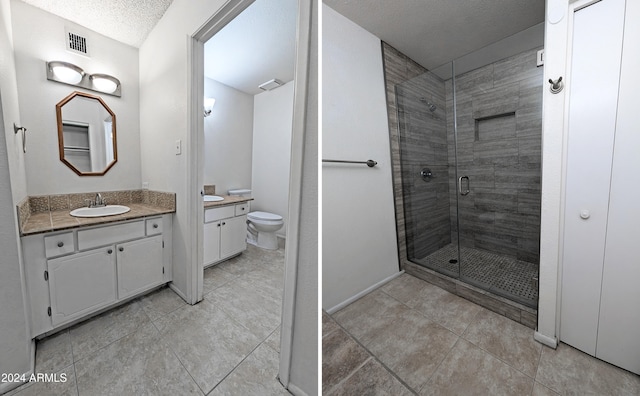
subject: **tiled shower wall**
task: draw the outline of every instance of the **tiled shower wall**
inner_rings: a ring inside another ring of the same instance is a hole
[[[396,86],[396,95],[400,134],[400,155],[402,162],[402,173],[407,251],[409,259],[420,259],[437,250],[451,243],[450,209],[449,196],[449,162],[448,158],[445,101],[445,85],[443,80],[431,73],[427,72]],[[432,177],[423,180],[420,173],[423,169],[431,172]],[[430,104],[435,105],[435,111],[430,111]]]
[[[460,242],[462,246],[478,248],[515,257],[521,260],[539,263],[539,244],[541,183],[541,141],[543,69],[536,67],[536,50],[530,50],[461,75],[456,77],[457,145],[458,176],[468,176],[470,193],[465,196],[458,195],[460,234]],[[453,100],[451,79],[446,82],[448,149],[450,166],[455,167],[453,121]],[[454,174],[449,176],[452,238],[456,238],[457,227],[455,214],[457,187]]]
[[[391,153],[394,198],[400,267],[404,269],[407,259],[407,252],[404,204],[403,199],[403,186],[401,170],[400,151],[400,140],[398,126],[397,108],[395,90],[396,85],[401,84],[413,78],[425,73],[426,69],[421,66],[394,48],[386,43],[382,41],[382,50],[388,115]]]

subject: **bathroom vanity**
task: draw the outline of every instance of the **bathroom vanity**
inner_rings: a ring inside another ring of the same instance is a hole
[[[203,242],[204,246],[203,267],[213,265],[239,254],[247,248],[246,242],[247,226],[247,214],[249,211],[251,198],[247,198],[224,196],[224,200],[216,202],[209,202],[205,203],[204,219],[204,233]]]
[[[31,334],[34,338],[54,331],[79,321],[89,316],[120,304],[172,280],[172,215],[175,211],[142,204],[129,204],[132,208],[131,212],[121,216],[108,216],[89,219],[80,219],[75,226],[68,226],[73,219],[65,211],[50,212],[52,226],[45,231],[38,231],[37,227],[23,229],[21,237],[24,261],[24,271],[30,311]],[[56,216],[64,219],[56,222]]]

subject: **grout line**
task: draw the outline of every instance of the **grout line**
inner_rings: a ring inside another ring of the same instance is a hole
[[[476,305],[480,308],[478,311],[469,322],[466,327],[465,329],[460,336],[464,339],[468,341],[464,336],[468,333],[467,332],[471,326],[473,324],[478,320],[478,316],[485,310],[489,311],[488,309],[481,306],[471,301],[470,302]]]
[[[354,336],[348,331],[337,321],[330,315],[334,321],[339,327],[343,331],[353,340],[360,346],[368,352],[373,359],[374,359],[381,365],[394,377],[403,385],[412,392],[417,395],[418,393],[402,379],[373,353],[363,344]]]
[[[274,348],[267,344],[266,343],[267,340],[280,329],[281,325],[278,325],[261,343],[261,344],[265,344],[265,346],[270,348],[270,349],[275,351],[279,356],[280,352],[279,350],[275,350]]]
[[[76,394],[79,395],[80,395],[78,381],[78,377],[77,373],[76,366],[75,362],[72,363],[74,374],[75,384],[76,390]]]
[[[458,338],[454,344],[433,371],[432,373],[427,380],[422,386],[419,390],[420,392],[425,387],[430,384],[433,377],[438,371],[442,365],[445,360],[450,356],[452,352],[460,341],[461,337],[459,335]]]
[[[338,389],[344,383],[353,376],[363,367],[371,360],[375,360],[372,355],[369,355],[362,363],[351,371],[347,376],[343,378],[336,384],[331,388],[325,392],[322,393],[326,394],[331,394],[333,391]]]
[[[153,321],[151,321],[144,311],[141,306],[141,309],[147,318],[149,320],[141,323],[137,326],[133,330],[102,346],[88,353],[87,355],[80,358],[76,361],[75,358],[75,354],[73,354],[73,347],[72,350],[72,356],[74,360],[74,364],[79,361],[86,359],[115,343],[127,337],[132,335],[140,330],[144,326],[148,324],[153,324]],[[82,325],[90,322],[93,318],[84,322],[78,323]],[[120,307],[126,307],[132,302],[130,302]],[[71,328],[69,328],[69,334],[70,336],[70,331],[74,326]],[[94,317],[96,318],[101,317],[101,315]]]
[[[239,367],[257,348],[261,346],[264,341],[263,341],[259,343],[237,364],[217,383],[207,395],[214,391],[220,384],[221,384]]]
[[[202,393],[203,395],[207,395],[206,394],[202,389],[198,383],[186,367],[180,358],[177,354],[169,344],[165,338],[160,332],[158,329],[158,333],[160,337],[160,338],[163,342],[164,346],[169,349],[192,380],[193,382],[198,388]],[[155,328],[155,323],[154,326]]]

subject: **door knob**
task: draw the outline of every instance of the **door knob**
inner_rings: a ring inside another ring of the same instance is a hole
[[[586,219],[590,218],[590,214],[589,210],[584,209],[580,211],[580,216],[581,218],[586,220]]]

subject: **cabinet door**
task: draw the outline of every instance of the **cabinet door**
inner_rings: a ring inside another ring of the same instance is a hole
[[[115,267],[116,257],[114,246],[110,246],[48,261],[49,286],[51,299],[52,321],[53,326],[78,318],[90,312],[116,301],[116,271]]]
[[[220,258],[222,259],[246,250],[246,235],[247,231],[246,220],[246,216],[240,216],[222,220],[222,223],[220,239]]]
[[[118,298],[122,299],[148,288],[162,284],[164,279],[163,272],[162,237],[160,236],[153,237],[134,241],[117,245],[117,258]]]
[[[220,260],[220,243],[221,221],[210,223],[204,223],[204,230],[203,243],[204,247],[203,260],[203,265],[207,265],[215,262]]]

